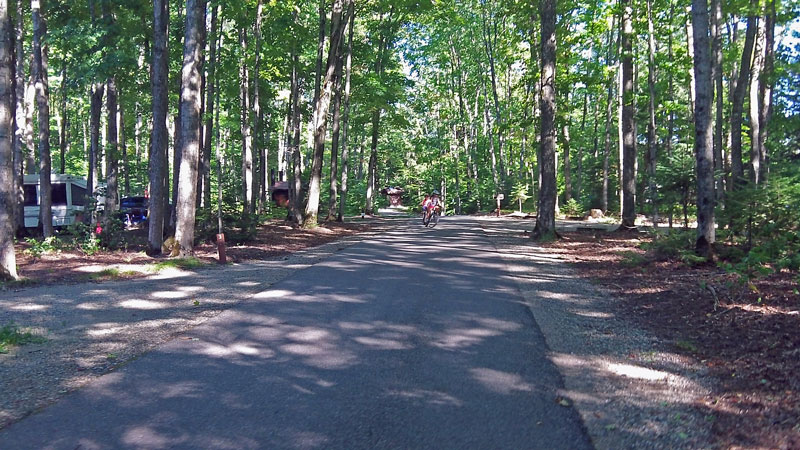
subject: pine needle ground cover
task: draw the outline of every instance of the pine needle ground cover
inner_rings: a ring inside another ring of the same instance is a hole
[[[654,261],[642,247],[651,238],[638,232],[622,233],[573,232],[563,234],[564,239],[545,244],[568,260],[582,277],[589,278],[619,299],[619,315],[672,345],[676,351],[703,363],[714,381],[713,393],[706,398],[696,398],[698,408],[704,409],[722,448],[800,448],[800,308],[798,273],[785,270],[748,281],[713,264],[700,265],[679,257]]]

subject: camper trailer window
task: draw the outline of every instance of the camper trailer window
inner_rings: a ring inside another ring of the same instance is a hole
[[[33,184],[31,185],[24,185],[24,206],[38,206],[37,185]]]
[[[67,200],[66,183],[53,183],[52,186],[52,206],[67,206]]]
[[[72,204],[75,206],[85,206],[86,189],[82,187],[72,183]]]

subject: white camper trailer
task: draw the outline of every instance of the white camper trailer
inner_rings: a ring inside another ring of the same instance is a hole
[[[74,223],[76,216],[83,213],[87,199],[86,195],[87,183],[85,179],[77,176],[60,174],[51,174],[52,196],[52,223],[53,227],[67,226]],[[39,218],[40,182],[39,175],[24,175],[24,220],[26,228],[36,228],[39,224]]]

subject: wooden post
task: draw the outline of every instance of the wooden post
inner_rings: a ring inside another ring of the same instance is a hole
[[[216,235],[217,244],[218,250],[218,264],[226,264],[226,250],[225,237],[224,232]]]

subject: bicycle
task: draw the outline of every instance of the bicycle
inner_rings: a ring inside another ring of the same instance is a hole
[[[438,222],[441,212],[440,207],[434,207],[431,212],[423,212],[423,224],[427,227],[431,227],[431,228],[435,227]]]

